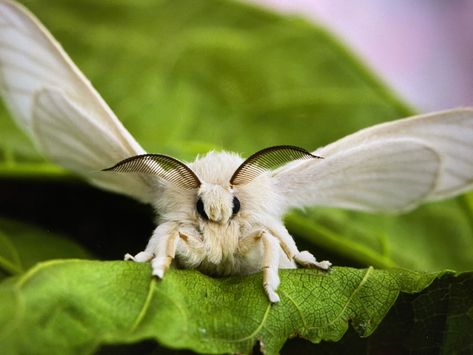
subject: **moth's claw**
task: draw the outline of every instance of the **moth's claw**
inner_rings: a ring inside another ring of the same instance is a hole
[[[323,270],[327,270],[332,266],[331,262],[325,260],[325,261],[318,262],[315,258],[310,252],[306,251],[302,251],[294,256],[295,261],[300,265],[306,268],[318,268]]]
[[[170,265],[171,261],[171,259],[166,257],[154,257],[151,262],[152,268],[152,275],[158,277],[159,279],[163,278],[165,273],[168,269]]]
[[[160,279],[162,279],[164,276],[164,270],[162,269],[157,268],[153,268],[153,270],[152,275],[158,277]]]
[[[128,253],[124,255],[124,260],[130,260],[136,262],[147,262],[151,260],[154,256],[153,254],[145,251],[141,251],[143,252],[140,252],[134,256]]]
[[[124,256],[124,260],[127,261],[135,261],[135,260],[134,256],[130,255],[132,254],[126,253]]]
[[[329,270],[332,264],[332,263],[326,260],[323,261],[315,263],[317,267],[323,270]]]
[[[265,288],[267,289],[265,290],[269,300],[272,304],[277,303],[280,301],[280,298],[277,293],[273,290],[269,288]]]

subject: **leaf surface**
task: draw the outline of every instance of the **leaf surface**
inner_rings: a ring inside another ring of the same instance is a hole
[[[146,339],[154,339],[171,348],[186,348],[205,353],[249,352],[257,340],[267,354],[277,353],[288,338],[297,335],[315,342],[323,340],[336,341],[343,337],[350,324],[362,336],[371,335],[401,293],[413,293],[428,288],[415,299],[428,305],[436,291],[437,278],[448,279],[451,290],[445,290],[444,297],[454,296],[453,290],[457,290],[463,304],[454,311],[447,308],[442,316],[463,319],[458,325],[467,325],[473,321],[464,309],[473,306],[473,298],[469,292],[472,285],[471,273],[459,279],[452,274],[424,274],[401,270],[384,271],[372,269],[335,268],[329,273],[312,270],[281,270],[282,281],[279,291],[281,302],[275,305],[269,304],[262,288],[261,274],[219,279],[208,277],[196,271],[171,270],[162,281],[151,280],[149,265],[126,262],[108,262],[69,260],[58,260],[39,264],[22,276],[1,285],[0,303],[13,305],[0,313],[0,344],[11,353],[92,353],[101,343],[125,343]],[[442,322],[452,336],[457,330],[456,325]],[[429,314],[423,314],[419,321],[429,322]]]

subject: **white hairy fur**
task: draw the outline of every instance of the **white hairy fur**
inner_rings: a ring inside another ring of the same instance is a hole
[[[248,182],[231,185],[230,178],[245,159],[233,153],[211,152],[188,165],[200,181],[199,188],[184,188],[161,177],[143,174],[100,172],[127,158],[145,153],[51,35],[25,8],[10,0],[0,0],[0,89],[6,105],[21,128],[28,133],[39,149],[46,157],[78,173],[97,186],[128,195],[155,206],[160,220],[145,250],[134,256],[127,254],[124,259],[151,263],[154,275],[161,278],[174,260],[180,267],[200,269],[204,273],[219,275],[244,274],[263,271],[263,287],[271,302],[278,302],[279,268],[314,267],[326,270],[331,266],[328,261],[319,262],[307,251],[300,252],[282,222],[282,217],[288,209],[309,206],[331,206],[377,212],[400,212],[414,208],[422,202],[454,196],[471,188],[473,181],[473,110],[461,109],[429,114],[382,124],[355,133],[313,152],[324,159],[295,160],[273,171],[268,170]],[[240,202],[242,208],[234,214],[233,205],[235,196]],[[195,207],[199,198],[207,218]]]

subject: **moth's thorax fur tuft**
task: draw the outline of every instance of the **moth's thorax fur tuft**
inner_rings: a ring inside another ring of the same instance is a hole
[[[229,186],[229,182],[232,175],[244,160],[242,157],[235,153],[211,151],[204,156],[197,158],[194,162],[190,164],[190,167],[196,174],[202,182],[224,186]]]

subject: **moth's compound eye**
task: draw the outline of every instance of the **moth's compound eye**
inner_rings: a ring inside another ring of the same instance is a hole
[[[233,197],[233,207],[232,211],[233,215],[234,215],[239,212],[241,205],[240,207],[240,202],[238,198],[237,197]]]
[[[208,220],[208,217],[205,211],[203,202],[200,197],[197,201],[196,206],[197,211],[200,216],[205,220]]]

